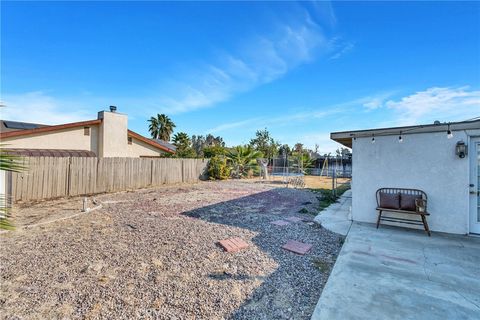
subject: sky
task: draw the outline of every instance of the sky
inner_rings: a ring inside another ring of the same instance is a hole
[[[164,112],[177,124],[176,131],[199,135],[212,134],[222,136],[228,145],[246,144],[255,135],[255,131],[267,128],[275,139],[290,145],[300,142],[311,149],[318,143],[320,152],[334,151],[339,145],[329,139],[330,132],[393,126],[464,120],[480,116],[480,2],[326,2],[113,2],[19,2],[1,1],[1,101],[6,107],[0,109],[2,119],[52,124],[94,119],[99,111],[115,104],[120,112],[128,114],[130,129],[148,137],[147,118]]]

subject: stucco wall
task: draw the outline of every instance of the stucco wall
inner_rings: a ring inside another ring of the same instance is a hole
[[[98,142],[99,146],[99,157],[124,157],[127,153],[127,135],[128,129],[127,127],[128,119],[127,115],[115,112],[100,111],[98,117],[99,119],[103,119],[99,127],[99,138]]]
[[[455,146],[458,140],[463,140],[468,143],[470,139],[465,131],[454,131],[453,139],[447,139],[445,132],[404,135],[404,142],[399,144],[397,136],[391,136],[375,137],[376,142],[372,145],[370,137],[353,140],[352,216],[354,220],[368,222],[376,222],[377,215],[375,193],[378,188],[385,187],[399,187],[420,189],[426,192],[428,197],[428,209],[431,214],[428,219],[429,226],[434,231],[462,234],[468,233],[469,208],[469,158],[460,159],[455,154]],[[469,133],[478,135],[480,131]]]
[[[87,150],[95,152],[98,156],[98,140],[99,126],[95,125],[90,127],[90,136],[84,136],[84,127],[78,127],[55,131],[31,135],[6,138],[2,138],[2,144],[6,144],[9,148],[16,148],[43,149],[64,149]]]
[[[156,148],[145,143],[137,139],[133,138],[132,140],[132,144],[127,146],[127,157],[153,156],[160,156],[163,152],[157,148]]]

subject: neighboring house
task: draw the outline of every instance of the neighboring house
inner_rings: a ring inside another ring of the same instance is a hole
[[[398,187],[419,189],[425,191],[428,197],[427,209],[432,214],[427,218],[431,230],[459,234],[480,233],[480,202],[479,198],[480,172],[479,164],[480,158],[480,120],[475,120],[446,124],[439,123],[427,125],[341,132],[330,133],[332,139],[352,149],[353,157],[352,196],[352,220],[374,223],[377,217],[375,191],[383,187]]]
[[[165,143],[160,143],[152,139],[147,138],[135,132],[128,130],[127,125],[128,120],[127,115],[115,112],[116,108],[112,107],[110,112],[106,111],[99,111],[97,119],[93,120],[49,126],[44,125],[3,120],[0,129],[0,137],[1,143],[15,154],[27,156],[86,156],[109,157],[159,157],[166,153],[175,154],[175,150]]]
[[[176,146],[165,141],[160,139],[151,139],[153,140],[159,144],[173,151],[174,152],[176,152]]]

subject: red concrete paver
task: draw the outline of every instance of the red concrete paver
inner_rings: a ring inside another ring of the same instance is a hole
[[[293,240],[289,240],[282,248],[287,250],[298,254],[303,255],[309,251],[312,247],[312,246],[313,245],[300,242]]]
[[[284,226],[290,224],[290,222],[283,220],[274,220],[276,221],[273,221],[270,223],[278,226]]]
[[[219,241],[219,244],[223,247],[225,251],[230,252],[235,252],[239,251],[248,247],[248,243],[246,243],[243,239],[236,237],[232,238],[230,238]]]
[[[284,220],[288,220],[292,222],[298,222],[302,221],[302,219],[294,216],[292,216],[287,218]]]

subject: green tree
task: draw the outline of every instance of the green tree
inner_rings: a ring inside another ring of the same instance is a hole
[[[197,135],[199,136],[193,135],[192,136],[192,148],[194,149],[197,156],[198,157],[204,157],[205,139],[206,138],[202,135]]]
[[[294,147],[294,151],[298,153],[300,153],[304,150],[303,145],[302,143],[296,143]]]
[[[350,149],[343,147],[336,149],[336,155],[337,157],[346,158],[344,159],[351,157],[351,153]]]
[[[157,117],[152,117],[148,120],[149,124],[149,130],[152,138],[156,139],[160,139],[168,142],[173,131],[176,126],[172,120],[168,116],[164,114],[157,114]]]
[[[173,143],[176,147],[176,157],[183,158],[193,158],[197,155],[196,154],[194,150],[191,146],[191,141],[188,135],[184,132],[178,132],[180,133],[176,133],[173,137]]]
[[[227,151],[225,147],[221,146],[208,146],[203,148],[203,156],[206,158],[211,158],[215,156],[224,155],[225,155]]]
[[[268,130],[266,128],[263,130],[256,130],[256,137],[250,140],[250,146],[254,148],[254,150],[261,152],[265,158],[271,158],[278,154],[278,150],[280,143],[272,138]]]
[[[257,159],[262,157],[262,152],[254,150],[252,146],[248,145],[243,146],[239,145],[240,146],[235,147],[227,152],[226,157],[230,162],[233,168],[233,175],[238,178],[242,177],[247,175],[249,169],[256,167],[258,169]]]
[[[216,155],[225,155],[225,143],[222,137],[218,136],[216,137],[210,134],[205,137],[202,135],[197,136],[193,135],[192,138],[192,147],[195,151],[198,157],[203,157],[210,158]]]
[[[224,142],[222,137],[219,136],[215,137],[211,134],[208,134],[205,139],[205,142],[207,146],[220,146],[225,147],[225,142]]]
[[[278,150],[278,154],[281,155],[290,155],[291,153],[291,148],[287,145],[289,144],[284,144],[280,146]]]

